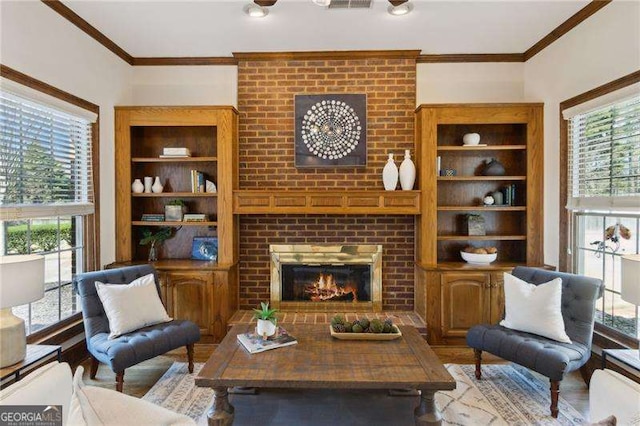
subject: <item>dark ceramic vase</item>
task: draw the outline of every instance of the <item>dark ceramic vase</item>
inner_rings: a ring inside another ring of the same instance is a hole
[[[498,161],[494,158],[492,158],[491,161],[487,162],[483,170],[482,174],[486,176],[500,176],[505,175],[505,169],[503,165]]]

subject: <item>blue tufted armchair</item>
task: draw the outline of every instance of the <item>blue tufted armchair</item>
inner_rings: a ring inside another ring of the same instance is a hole
[[[194,343],[200,340],[200,332],[198,326],[191,321],[177,320],[150,326],[122,335],[114,339],[108,339],[109,331],[109,323],[95,286],[96,281],[113,284],[127,284],[140,277],[153,273],[156,278],[156,287],[160,290],[155,269],[149,265],[134,266],[79,274],[73,280],[74,288],[81,298],[81,302],[87,346],[92,358],[90,377],[94,380],[100,362],[107,364],[116,374],[116,390],[122,393],[124,380],[124,370],[129,367],[182,346],[186,346],[187,350],[189,366],[189,372],[193,373],[193,353]]]
[[[595,313],[595,303],[603,294],[604,286],[601,280],[572,274],[555,272],[526,267],[516,267],[513,271],[513,275],[527,282],[539,285],[558,277],[562,279],[562,314],[566,332],[572,343],[563,343],[529,333],[513,330],[497,325],[476,325],[469,330],[466,338],[468,346],[474,349],[476,365],[475,377],[481,380],[481,353],[485,351],[526,367],[543,375],[550,379],[551,402],[550,410],[553,417],[558,418],[559,385],[565,373],[579,369],[590,359]]]

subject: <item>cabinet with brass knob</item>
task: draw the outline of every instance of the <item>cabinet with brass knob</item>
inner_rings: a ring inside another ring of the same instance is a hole
[[[500,321],[504,313],[503,272],[510,272],[512,268],[485,270],[480,269],[470,270],[447,270],[446,265],[440,265],[446,267],[442,270],[426,272],[427,288],[429,299],[427,314],[428,340],[430,344],[451,345],[464,345],[468,329],[477,324],[486,323],[496,324]]]

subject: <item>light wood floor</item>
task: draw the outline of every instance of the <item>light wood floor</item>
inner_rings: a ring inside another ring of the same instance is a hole
[[[124,393],[141,398],[166,371],[174,361],[186,362],[186,350],[180,349],[137,365],[126,370],[125,375]],[[560,392],[561,396],[586,418],[588,418],[588,389],[578,371],[568,374],[562,382]],[[458,347],[433,347],[443,363],[474,364],[472,349]],[[84,368],[83,380],[87,384],[108,388],[115,389],[115,374],[106,366],[101,364],[95,381],[89,378],[90,361],[88,360],[81,364]],[[195,347],[195,362],[205,362],[217,346],[202,344]],[[489,354],[483,353],[483,363],[503,363],[504,361]],[[548,380],[544,377],[540,376],[542,380]]]

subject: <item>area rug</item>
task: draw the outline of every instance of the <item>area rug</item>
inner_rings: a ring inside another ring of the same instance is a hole
[[[524,368],[509,364],[483,366],[483,380],[477,381],[474,377],[474,365],[444,365],[456,380],[458,389],[448,392],[437,392],[436,402],[443,416],[443,425],[578,425],[584,424],[583,416],[561,397],[559,402],[560,416],[556,421],[549,414],[549,385]],[[390,425],[397,426],[414,424],[413,409],[418,404],[418,397],[389,396],[386,391],[338,390],[306,390],[260,389],[259,395],[230,395],[230,401],[235,407],[235,425],[333,425]],[[187,415],[197,421],[199,425],[206,425],[206,413],[211,405],[213,390],[195,387],[194,376],[187,373],[186,363],[174,363],[143,398],[173,411]],[[196,373],[201,369],[203,364],[197,363],[194,368]]]

